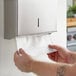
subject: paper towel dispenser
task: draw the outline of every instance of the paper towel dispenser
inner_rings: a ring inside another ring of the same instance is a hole
[[[57,27],[56,28],[57,24],[57,0],[4,0],[4,37],[5,39],[9,39],[13,38],[17,36],[28,35],[38,34],[49,33],[56,31]]]

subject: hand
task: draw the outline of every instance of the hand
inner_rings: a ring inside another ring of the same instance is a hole
[[[23,49],[19,49],[19,51],[16,51],[14,55],[14,60],[15,64],[18,68],[19,69],[23,72],[31,72],[32,66],[32,64],[34,60],[26,53],[25,53]]]
[[[69,51],[69,50],[57,45],[50,45],[47,47],[54,49],[56,51],[52,53],[48,53],[48,57],[53,60],[57,62],[72,63],[76,62],[75,60],[74,62],[72,58],[73,58],[71,51]]]

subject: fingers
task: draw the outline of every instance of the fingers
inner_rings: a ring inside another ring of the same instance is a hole
[[[18,57],[19,56],[19,52],[17,51],[14,53],[14,57]]]
[[[24,54],[25,56],[25,53],[23,49],[21,48],[15,52],[14,55],[14,62],[16,63],[18,59],[22,57]]]
[[[60,57],[62,57],[63,60],[67,55],[67,52],[66,51],[68,50],[60,46],[56,45],[50,45],[47,47],[57,50]]]
[[[21,47],[19,50],[15,52],[14,57],[22,56],[23,55],[27,55],[23,49]]]
[[[14,54],[14,61],[16,61],[19,56],[19,52],[17,50]]]
[[[21,48],[20,48],[18,52],[17,50],[14,54],[15,59],[16,58],[20,56],[21,54],[25,54],[24,50]]]
[[[21,54],[25,54],[24,50],[21,48],[19,50],[20,55]]]
[[[21,48],[20,47],[19,52],[20,56],[26,55],[27,56],[29,55]]]

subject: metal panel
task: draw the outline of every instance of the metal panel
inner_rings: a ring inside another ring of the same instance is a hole
[[[17,15],[18,11],[17,13],[18,1],[16,0],[4,0],[4,38],[6,39],[10,39],[16,36],[17,34],[17,30],[18,20],[16,19],[18,19]]]
[[[57,27],[56,28],[57,24],[56,20],[58,18],[56,17],[57,15],[56,10],[57,12],[57,0],[51,1],[53,0],[44,0],[46,1],[42,0],[4,0],[4,16],[5,14],[4,19],[4,26],[5,24],[4,29],[4,38],[6,39],[10,39],[16,37],[14,36],[24,35],[37,34],[41,34],[46,33],[44,34],[50,33],[56,31]]]
[[[18,0],[18,35],[25,35],[34,34],[49,33],[56,31],[57,27],[56,28],[57,24],[57,0],[51,1],[53,0]]]

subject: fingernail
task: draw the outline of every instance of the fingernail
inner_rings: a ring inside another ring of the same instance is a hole
[[[19,55],[19,53],[20,52],[16,51],[17,55]]]
[[[21,47],[19,50],[23,50]]]

